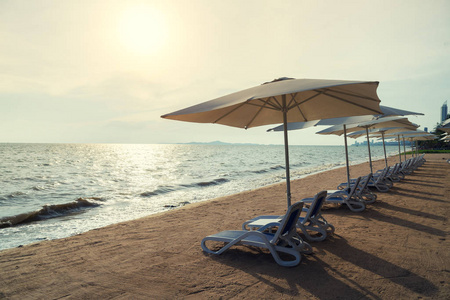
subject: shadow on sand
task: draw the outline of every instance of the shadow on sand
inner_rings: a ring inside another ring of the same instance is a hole
[[[321,255],[304,255],[302,261],[297,267],[287,268],[277,265],[267,251],[257,248],[240,246],[229,250],[219,256],[209,255],[213,260],[242,271],[254,277],[256,282],[241,289],[245,289],[254,284],[259,283],[270,286],[278,292],[290,296],[305,295],[301,290],[305,290],[320,299],[359,299],[363,298],[382,299],[370,290],[371,280],[387,280],[404,287],[421,296],[429,296],[434,294],[437,290],[436,286],[426,279],[374,255],[353,247],[342,237],[335,235],[325,241],[314,244],[316,253]],[[353,272],[348,273],[344,270],[332,266],[320,257],[326,258],[329,254],[379,276],[372,276],[369,280],[362,275],[358,279]]]
[[[445,217],[425,212],[417,210],[402,207],[393,205],[386,202],[381,201],[376,204],[378,207],[398,212],[409,214],[414,216],[423,217],[430,219],[442,221],[445,221],[446,219]]]

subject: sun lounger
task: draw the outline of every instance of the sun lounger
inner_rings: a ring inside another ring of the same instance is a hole
[[[369,187],[372,187],[377,189],[378,191],[383,192],[387,192],[393,186],[393,182],[388,178],[386,177],[390,169],[389,165],[388,167],[377,171],[372,177],[368,184]]]
[[[337,204],[341,205],[343,204],[347,205],[350,210],[356,212],[360,212],[365,210],[365,206],[364,202],[360,201],[358,198],[354,197],[355,193],[360,181],[361,181],[361,177],[358,177],[354,182],[350,189],[339,190],[335,190],[329,193],[325,199],[325,203]],[[312,203],[315,198],[305,198],[300,201],[306,203]]]
[[[335,229],[333,225],[327,222],[327,220],[321,215],[321,208],[324,202],[327,192],[325,191],[321,191],[315,196],[309,208],[303,208],[302,211],[306,213],[303,217],[300,215],[296,225],[300,229],[308,241],[321,241],[325,240],[327,236],[333,233]],[[275,221],[280,221],[283,216],[264,215],[256,217],[243,223],[242,229],[247,230],[255,230],[267,225],[269,223]]]
[[[202,240],[201,245],[203,251],[213,254],[221,254],[232,246],[241,244],[268,249],[277,263],[282,266],[295,266],[299,264],[301,260],[301,252],[307,243],[297,239],[296,224],[303,206],[303,202],[297,202],[289,207],[287,212],[280,222],[275,222],[268,224],[258,230],[251,231],[243,230],[235,230],[223,231],[206,237]],[[213,250],[205,244],[210,241],[215,242],[223,242],[225,244],[217,250]],[[286,260],[280,257],[279,253],[284,253],[293,257],[293,260]],[[274,233],[264,231],[269,228],[276,227],[279,229]]]
[[[386,178],[390,179],[393,182],[398,182],[404,179],[404,174],[400,172],[400,167],[402,166],[398,163],[397,163],[393,166],[395,167],[390,168],[388,172],[386,174]]]
[[[419,167],[423,165],[425,161],[424,154],[421,155],[416,157],[410,158],[402,163],[400,170],[403,174],[408,175],[412,173],[414,171]]]
[[[372,173],[369,173],[368,175],[361,177],[361,179],[354,193],[353,198],[357,199],[362,202],[366,204],[371,204],[375,202],[377,198],[377,195],[371,191],[368,187],[369,182],[372,180]],[[339,190],[346,190],[348,194],[348,192],[352,189],[347,189],[348,183],[347,182],[343,183],[342,183],[337,186],[337,190],[329,190],[328,193],[331,194],[335,193]],[[350,184],[351,188],[355,183],[357,179],[352,179]]]

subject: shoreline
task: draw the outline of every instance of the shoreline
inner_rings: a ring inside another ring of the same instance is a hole
[[[450,166],[446,161],[450,154],[425,154],[426,163],[387,193],[377,193],[379,199],[362,213],[354,213],[344,208],[324,209],[323,214],[336,228],[336,234],[323,242],[311,242],[315,254],[303,256],[302,262],[295,268],[284,268],[276,264],[270,254],[253,248],[237,246],[218,256],[203,254],[199,243],[203,237],[222,230],[239,229],[242,222],[257,215],[282,214],[286,209],[285,183],[279,183],[232,195],[195,203],[138,219],[110,225],[67,238],[40,242],[0,251],[0,296],[7,299],[72,297],[77,298],[220,298],[268,298],[353,299],[417,298],[444,299],[450,297],[449,278],[450,266],[449,243],[446,237],[448,231]],[[332,189],[346,180],[345,166],[293,180],[291,184],[293,202],[312,195],[323,189]],[[367,163],[350,166],[351,177],[366,175],[369,169]],[[374,170],[384,167],[384,159],[373,162]],[[398,161],[398,155],[387,158],[390,166]]]
[[[188,201],[184,202],[178,202],[176,197],[160,205],[158,209],[136,216],[131,219],[125,218],[118,218],[102,224],[95,224],[75,233],[72,231],[66,232],[62,231],[48,236],[42,229],[42,237],[36,238],[31,231],[19,240],[15,240],[13,235],[16,227],[20,230],[18,226],[33,226],[33,224],[44,227],[50,222],[65,222],[66,218],[73,214],[79,214],[87,212],[93,208],[102,209],[102,198],[94,196],[92,197],[82,197],[63,203],[43,204],[39,207],[13,215],[7,215],[0,217],[0,230],[6,230],[5,236],[11,236],[11,240],[0,238],[0,251],[30,244],[46,240],[51,240],[65,238],[91,230],[119,223],[136,219],[157,213],[179,208],[185,205]],[[202,197],[198,200],[193,197],[194,202],[189,199],[190,204],[198,202],[208,201],[215,197],[230,196],[241,192],[281,183],[285,185],[284,170],[278,174],[269,172],[267,176],[267,182],[253,180],[257,185],[246,186],[242,185],[241,188],[225,193],[218,191],[219,193],[208,195],[211,197]],[[345,167],[345,161],[339,161],[334,163],[324,162],[323,165],[298,167],[291,169],[291,181],[293,181],[324,172]],[[356,165],[361,164],[362,157],[350,162]],[[382,159],[380,154],[373,159]],[[196,191],[192,191],[190,195],[196,195]],[[96,220],[95,215],[91,220]],[[343,154],[340,158],[344,159]],[[28,230],[23,227],[22,230]],[[392,150],[389,155],[393,154]],[[90,220],[87,219],[88,224]]]

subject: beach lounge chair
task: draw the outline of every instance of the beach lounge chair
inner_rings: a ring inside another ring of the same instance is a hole
[[[328,223],[321,213],[321,208],[327,194],[326,190],[318,193],[315,197],[309,208],[303,208],[302,211],[306,213],[304,217],[300,215],[296,225],[302,232],[308,241],[322,241],[326,239],[328,235],[333,234],[335,229],[332,224]],[[269,223],[275,221],[280,221],[283,216],[263,215],[254,218],[243,223],[242,229],[247,230],[255,230],[267,225]]]
[[[404,179],[405,176],[404,175],[401,171],[400,173],[401,164],[400,163],[396,163],[393,168],[389,168],[391,169],[387,172],[386,177],[389,179],[393,182],[398,182]]]
[[[373,193],[368,187],[369,182],[372,180],[372,173],[371,173],[366,176],[362,177],[360,183],[356,189],[355,194],[355,195],[358,199],[366,204],[371,204],[375,202],[377,198],[377,194]]]
[[[411,158],[410,158],[402,163],[401,168],[401,172],[406,175],[408,175],[410,174],[423,164],[426,160],[424,158],[424,154],[421,154],[423,155]]]
[[[366,207],[364,203],[354,196],[357,188],[361,180],[361,177],[358,177],[354,182],[350,189],[339,190],[335,190],[328,194],[325,199],[325,203],[337,204],[341,205],[343,204],[347,205],[350,210],[355,212],[359,212],[364,211]],[[315,198],[305,198],[300,201],[302,202],[307,203],[312,203]]]
[[[232,246],[240,244],[268,249],[277,263],[282,266],[295,266],[299,264],[301,260],[301,252],[304,248],[306,243],[297,239],[296,224],[303,206],[303,202],[297,202],[289,207],[287,212],[280,222],[276,222],[270,223],[258,230],[251,231],[243,230],[234,230],[224,231],[205,237],[201,242],[201,246],[204,252],[220,255]],[[220,242],[225,243],[222,247],[217,250],[212,250],[206,243],[211,241],[214,242]],[[286,260],[280,257],[279,253],[284,253],[295,258],[292,260]],[[279,227],[275,233],[268,232],[265,230],[275,226]]]
[[[357,187],[353,196],[353,198],[358,199],[362,202],[366,204],[371,204],[375,202],[377,198],[377,195],[371,191],[368,187],[369,182],[372,180],[372,172],[367,175],[362,177]],[[347,188],[348,184],[347,182],[343,183],[342,183],[337,186],[337,190],[332,190],[326,191],[330,194],[332,194],[340,190],[346,190],[348,194],[352,190]],[[351,188],[355,183],[356,179],[352,179],[350,185]]]
[[[390,179],[386,177],[390,169],[389,165],[388,167],[377,171],[372,177],[369,182],[367,186],[375,188],[379,191],[382,192],[388,192],[391,187],[392,189],[393,183]]]

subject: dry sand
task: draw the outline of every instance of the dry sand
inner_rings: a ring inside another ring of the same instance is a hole
[[[361,213],[353,213],[344,207],[324,209],[324,215],[336,228],[336,234],[325,241],[312,243],[314,254],[303,256],[302,262],[297,267],[287,268],[277,265],[268,251],[242,246],[237,246],[219,256],[202,253],[200,242],[204,236],[223,230],[240,228],[243,221],[261,214],[283,214],[285,210],[285,184],[280,184],[188,206],[168,212],[87,232],[73,237],[29,245],[0,252],[0,298],[13,299],[59,299],[63,298],[82,299],[216,299],[220,298],[285,299],[450,299],[449,277],[450,267],[449,243],[447,239],[449,209],[450,173],[449,154],[427,154],[425,164],[387,193],[378,193],[378,200]],[[315,194],[322,189],[332,189],[346,178],[345,167],[311,176],[292,182],[293,201]],[[352,177],[368,174],[368,163],[351,167]],[[373,163],[375,170],[384,167],[384,160]],[[390,164],[396,163],[399,157],[391,157]]]

